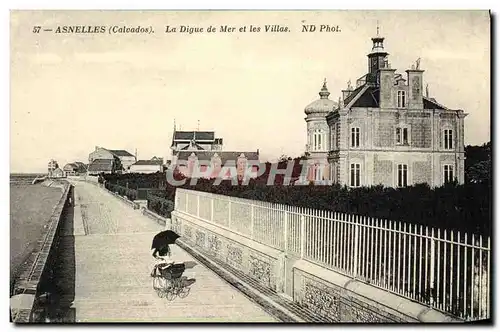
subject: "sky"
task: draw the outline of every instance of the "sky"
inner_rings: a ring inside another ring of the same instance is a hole
[[[367,60],[378,21],[392,68],[403,74],[419,58],[424,74],[424,85],[429,84],[430,96],[451,109],[463,109],[468,115],[465,120],[465,144],[477,145],[490,141],[490,19],[487,11],[316,11],[251,12],[85,11],[11,11],[10,84],[10,172],[45,172],[49,159],[56,159],[61,166],[69,162],[86,160],[96,146],[138,152],[138,159],[149,159],[154,156],[170,157],[170,146],[175,118],[178,130],[205,130],[214,130],[224,141],[224,150],[260,151],[262,161],[276,159],[281,155],[298,156],[304,152],[306,140],[305,106],[315,100],[325,78],[333,100],[337,100],[350,79],[353,83],[367,72]],[[155,34],[76,34],[32,33],[34,24],[54,29],[62,25],[153,27]],[[173,27],[185,26],[206,28],[211,25],[217,28],[216,33],[164,33],[167,25]],[[301,24],[340,26],[340,32],[301,32]],[[262,32],[266,24],[288,26],[291,32],[273,33]],[[261,26],[260,33],[238,32],[239,26]],[[220,33],[220,25],[236,26],[236,33]]]

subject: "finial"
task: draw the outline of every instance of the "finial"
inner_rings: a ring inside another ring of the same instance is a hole
[[[379,35],[379,20],[377,20],[377,38]]]
[[[176,129],[176,121],[174,117],[174,132]]]
[[[352,86],[351,85],[351,80],[349,79],[347,83],[348,85],[348,90],[351,90]]]
[[[319,94],[322,100],[323,99],[328,99],[328,97],[330,94],[328,91],[326,83],[326,79],[325,77],[322,88]]]
[[[201,130],[200,129],[200,120],[197,120],[197,131]]]
[[[420,68],[420,62],[421,58],[418,58],[416,61],[416,69],[419,70]]]

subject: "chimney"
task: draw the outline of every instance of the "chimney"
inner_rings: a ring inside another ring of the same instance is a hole
[[[423,70],[418,69],[414,69],[412,65],[412,69],[406,70],[408,81],[408,97],[407,99],[408,109],[423,109]]]
[[[352,91],[350,90],[342,90],[342,100],[345,100],[349,95]]]
[[[95,146],[95,150],[96,152],[99,148],[99,146]]]
[[[391,108],[395,107],[394,88],[394,77],[396,69],[386,68],[379,68],[380,82],[380,87],[379,108]]]

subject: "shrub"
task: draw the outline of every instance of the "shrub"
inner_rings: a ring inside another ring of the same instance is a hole
[[[147,207],[148,209],[153,211],[158,214],[167,218],[171,218],[171,213],[174,209],[174,202],[151,194],[150,193],[147,197]]]
[[[491,235],[492,221],[491,199],[492,195],[492,182],[474,183],[467,183],[463,185],[451,184],[436,188],[430,188],[426,183],[404,188],[391,188],[379,186],[356,188],[343,187],[337,184],[330,186],[316,186],[312,185],[298,186],[285,186],[279,183],[268,187],[262,179],[251,180],[247,186],[241,185],[233,185],[229,180],[223,181],[217,186],[213,185],[214,180],[204,179],[199,179],[195,185],[191,186],[188,179],[182,188],[274,203],[353,214],[442,228],[458,230],[476,234]],[[163,183],[163,187],[154,191],[154,199],[148,199],[156,209],[164,209],[156,199],[162,199],[168,201],[173,205],[176,188],[165,181],[161,182],[158,174],[129,174],[130,178],[134,178],[143,185],[148,181],[157,188],[159,183]],[[134,182],[127,179],[127,175],[114,176],[122,183],[129,181],[129,185]],[[106,184],[112,179],[108,176]],[[144,177],[139,181],[139,175]]]
[[[138,194],[137,190],[135,190],[120,186],[112,183],[106,182],[105,187],[109,190],[113,192],[117,193],[121,196],[126,197],[130,200],[133,201],[137,199]]]

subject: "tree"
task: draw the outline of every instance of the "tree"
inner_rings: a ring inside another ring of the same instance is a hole
[[[465,163],[465,174],[466,182],[473,183],[482,183],[491,181],[491,141],[480,146],[469,146],[471,145],[465,147],[465,154],[466,158]]]

